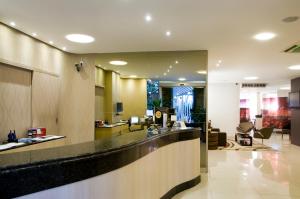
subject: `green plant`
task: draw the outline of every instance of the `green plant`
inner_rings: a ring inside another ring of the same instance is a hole
[[[161,99],[153,99],[152,102],[153,107],[160,107],[161,105]]]

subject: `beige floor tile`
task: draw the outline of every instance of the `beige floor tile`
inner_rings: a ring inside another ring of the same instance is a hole
[[[221,150],[209,151],[209,170],[208,174],[203,174],[201,184],[191,189],[185,191],[175,196],[174,199],[200,199],[204,198],[223,199],[229,198],[232,199],[257,199],[300,199],[300,158],[298,158],[300,153],[300,147],[291,144],[287,135],[282,138],[281,135],[273,134],[270,140],[265,140],[265,144],[277,150],[278,151],[231,151]]]

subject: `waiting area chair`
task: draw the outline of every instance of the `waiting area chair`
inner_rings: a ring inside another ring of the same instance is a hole
[[[254,126],[252,122],[242,122],[242,124],[241,122],[237,128],[236,128],[239,133],[248,134],[250,133],[253,128],[254,130]]]
[[[273,132],[274,128],[272,127],[266,127],[268,128],[263,128],[259,130],[256,130],[254,133],[254,138],[258,138],[262,139],[262,144],[264,139],[269,139],[271,136]]]

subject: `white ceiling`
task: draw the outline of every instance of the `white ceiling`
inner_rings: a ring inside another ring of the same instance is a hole
[[[96,55],[96,64],[102,68],[109,70],[119,71],[122,77],[130,77],[131,75],[135,75],[140,78],[148,78],[160,80],[165,81],[173,81],[177,82],[179,78],[185,78],[189,81],[206,81],[206,74],[198,74],[197,71],[206,71],[207,63],[207,51],[161,51],[157,52],[144,52],[110,53],[102,53]],[[124,60],[129,63],[125,66],[115,66],[108,63],[113,60]]]
[[[282,54],[283,50],[300,40],[300,20],[292,23],[283,23],[282,19],[289,16],[300,16],[300,0],[294,0],[167,0],[68,0],[28,0],[24,1],[10,0],[0,0],[0,21],[7,23],[14,20],[17,24],[16,28],[28,33],[37,32],[40,39],[46,41],[53,40],[58,47],[66,46],[70,52],[81,53],[159,51],[190,50],[208,50],[209,58],[208,62],[210,82],[242,82],[244,76],[259,76],[258,82],[265,82],[275,84],[287,84],[290,78],[299,76],[300,72],[290,71],[286,68],[290,65],[300,64],[300,54]],[[89,44],[75,44],[66,40],[64,36],[70,33],[83,33],[95,36],[96,42]],[[277,34],[276,38],[267,42],[258,42],[252,38],[254,34],[263,31],[270,31]],[[145,22],[144,17],[149,12],[154,19],[149,23]],[[168,39],[165,35],[165,30],[169,30],[173,33]],[[223,60],[221,67],[217,68],[216,64],[219,59]]]

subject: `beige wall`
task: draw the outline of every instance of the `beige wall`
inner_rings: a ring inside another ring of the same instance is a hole
[[[121,98],[121,102],[123,102],[123,110],[122,119],[127,119],[132,116],[137,116],[141,117],[145,115],[147,107],[147,84],[145,79],[121,79],[120,90]]]
[[[39,72],[34,72],[32,79],[32,127],[47,127],[47,134],[56,134],[59,132],[58,123],[58,114],[59,108],[58,110],[59,100],[59,77]]]
[[[61,51],[20,32],[0,23],[0,63],[7,63],[14,66],[31,70],[34,72],[41,72],[45,78],[50,74],[55,75],[59,78],[58,127],[58,132],[50,132],[54,134],[67,135],[67,143],[74,143],[94,140],[94,115],[95,93],[95,86],[94,55],[74,55]],[[74,66],[74,63],[78,63],[82,57],[85,62],[85,66],[81,72],[77,72]],[[22,117],[19,122],[23,122],[29,118]],[[39,99],[33,99],[34,101]],[[40,115],[44,113],[39,113]]]
[[[94,60],[93,56],[85,55],[75,56],[77,55],[68,55],[67,59],[69,60],[65,66],[62,69],[61,77],[59,113],[59,130],[60,134],[67,136],[67,143],[76,143],[94,140],[94,131],[95,89]],[[74,66],[74,63],[78,63],[82,57],[85,64],[83,69],[79,72],[77,72]]]
[[[24,136],[27,129],[31,127],[31,72],[27,70],[20,69],[6,65],[0,63],[0,142],[7,140],[7,135],[10,130],[16,130],[18,136]]]
[[[116,115],[116,103],[119,102],[120,102],[120,76],[119,74],[112,71],[106,71],[105,74],[105,89],[104,87],[105,103],[105,117],[104,119],[111,123],[119,122],[120,118],[120,117]]]
[[[105,102],[104,104],[105,97],[104,92],[104,88],[100,87],[95,87],[95,120],[104,120],[105,118],[104,114],[104,110]]]

